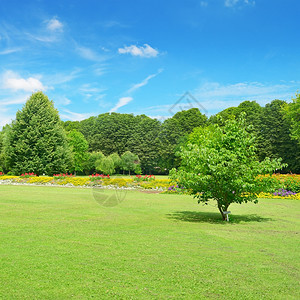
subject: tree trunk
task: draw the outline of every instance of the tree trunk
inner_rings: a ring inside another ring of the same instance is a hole
[[[225,221],[226,217],[223,212],[221,205],[218,205],[218,208],[221,214],[223,221]]]
[[[224,211],[228,211],[227,210],[229,206],[230,205],[228,205],[224,207],[223,208],[221,204],[218,204],[218,208],[221,214],[223,221],[227,220],[226,219],[226,214],[225,216]]]

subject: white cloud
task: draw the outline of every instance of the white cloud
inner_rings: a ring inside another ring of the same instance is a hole
[[[145,58],[155,57],[160,53],[155,49],[150,46],[151,45],[145,44],[144,43],[144,47],[142,46],[139,47],[134,45],[128,46],[123,47],[125,48],[120,48],[118,49],[118,53],[123,54],[130,54],[134,56],[147,57]]]
[[[159,69],[157,73],[150,75],[143,80],[143,81],[132,86],[132,87],[126,92],[130,94],[131,93],[135,91],[141,87],[142,87],[148,84],[149,80],[155,77],[163,71],[163,69]]]
[[[123,97],[121,98],[120,98],[118,102],[110,111],[111,112],[116,112],[119,108],[124,106],[126,105],[134,99],[131,97]]]
[[[51,20],[47,21],[47,28],[48,30],[53,32],[56,31],[62,31],[63,29],[63,24],[55,17],[54,16]]]
[[[20,77],[20,75],[12,71],[6,71],[3,76],[2,81],[2,88],[5,89],[11,89],[16,91],[19,90],[29,91],[31,92],[39,90],[43,91],[47,90],[47,87],[43,85],[41,81],[39,79],[32,77],[28,77],[27,79],[23,78]]]

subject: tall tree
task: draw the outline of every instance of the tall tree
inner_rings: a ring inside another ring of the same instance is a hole
[[[41,92],[37,92],[32,95],[21,110],[16,113],[16,120],[12,122],[11,127],[5,132],[4,147],[4,151],[7,161],[9,169],[16,174],[20,174],[26,172],[33,172],[39,175],[44,173],[50,175],[57,173],[69,171],[72,166],[72,155],[67,140],[66,134],[63,128],[58,112],[54,107],[53,102],[48,99],[48,97]]]
[[[84,164],[85,162],[88,158],[87,149],[88,151],[88,144],[82,133],[74,129],[67,134],[68,140],[68,142],[71,148],[73,155],[74,162],[71,170],[76,173],[77,172],[82,172],[84,168]]]

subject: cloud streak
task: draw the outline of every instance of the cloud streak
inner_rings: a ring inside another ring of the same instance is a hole
[[[118,102],[110,111],[110,113],[113,112],[115,112],[120,108],[126,105],[134,99],[131,97],[123,97],[121,98],[120,98]]]
[[[66,119],[73,121],[80,121],[88,118],[95,114],[93,113],[79,113],[73,112],[69,110],[65,109],[61,110],[65,113],[60,113],[61,118]]]
[[[133,85],[127,92],[129,94],[130,94],[142,87],[148,84],[148,83],[151,79],[155,77],[162,72],[163,72],[163,69],[159,69],[157,73],[153,74],[152,74],[147,77],[141,82]]]
[[[21,51],[21,48],[12,48],[8,49],[5,50],[1,51],[0,50],[0,55],[6,55],[18,52],[19,51]]]

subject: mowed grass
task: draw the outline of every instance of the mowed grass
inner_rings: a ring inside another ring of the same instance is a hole
[[[299,299],[299,215],[300,201],[291,200],[263,199],[257,204],[233,205],[229,208],[233,214],[231,223],[224,223],[215,207],[198,205],[192,197],[175,195],[142,193],[138,191],[128,191],[123,202],[114,207],[104,207],[94,200],[92,189],[19,186],[0,186],[0,299],[200,299]],[[114,195],[114,191],[104,191],[106,196]]]

